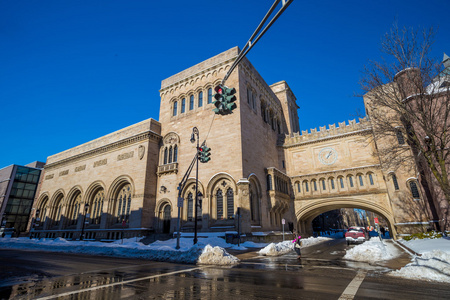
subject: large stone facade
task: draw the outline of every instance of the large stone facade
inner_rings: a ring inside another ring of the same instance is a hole
[[[43,181],[34,207],[41,211],[41,235],[77,238],[86,231],[86,238],[114,239],[123,231],[129,236],[151,233],[172,233],[177,230],[178,204],[182,206],[180,210],[182,231],[193,231],[196,217],[199,231],[236,231],[238,227],[249,235],[256,232],[281,230],[283,219],[305,234],[312,233],[311,221],[320,213],[337,208],[348,207],[368,209],[384,217],[390,224],[392,233],[409,232],[403,224],[427,221],[421,211],[420,202],[413,200],[405,183],[412,178],[411,174],[397,173],[397,180],[403,183],[400,190],[395,189],[387,171],[381,168],[375,142],[370,139],[371,125],[366,119],[340,124],[300,133],[295,96],[286,82],[282,81],[269,86],[247,59],[243,59],[227,80],[226,85],[236,89],[237,107],[232,114],[223,116],[212,113],[214,88],[223,79],[239,52],[237,46],[162,81],[159,122],[150,119],[48,158]],[[204,198],[195,217],[195,165],[182,190],[177,189],[196,154],[197,139],[211,148],[211,159],[207,164],[198,163],[198,190]],[[194,143],[189,142],[195,126],[198,130]],[[411,207],[420,212],[416,214],[404,209],[406,204]],[[239,208],[240,212],[239,224],[236,215]],[[85,224],[85,210],[88,217]]]

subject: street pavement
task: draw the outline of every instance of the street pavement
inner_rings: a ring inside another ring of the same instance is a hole
[[[446,284],[396,278],[385,275],[388,271],[399,268],[409,262],[410,258],[406,253],[394,261],[373,265],[342,260],[347,246],[342,238],[302,249],[302,259],[298,260],[295,253],[277,257],[260,257],[256,251],[229,251],[240,259],[241,263],[232,267],[223,267],[179,264],[132,259],[17,250],[0,250],[0,299],[409,299],[450,299],[450,288]]]

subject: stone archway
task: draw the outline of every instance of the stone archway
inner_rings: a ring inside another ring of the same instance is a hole
[[[384,207],[367,199],[357,198],[343,198],[341,199],[335,199],[330,201],[330,199],[321,199],[313,201],[302,207],[296,211],[297,229],[302,235],[311,236],[312,234],[312,220],[322,213],[332,210],[343,208],[353,208],[367,210],[375,213],[383,217],[389,224],[389,229],[393,238],[397,238],[397,233],[394,224],[394,217],[391,211]]]

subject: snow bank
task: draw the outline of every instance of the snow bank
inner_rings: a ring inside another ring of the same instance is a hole
[[[293,242],[289,240],[290,241],[285,241],[278,243],[272,243],[267,246],[259,251],[258,253],[261,255],[272,256],[278,256],[286,254],[294,250],[293,246]],[[331,240],[332,238],[325,237],[321,237],[313,238],[315,237],[310,237],[301,240],[302,242],[302,248],[311,246],[328,240]]]
[[[218,265],[231,265],[239,263],[239,259],[231,255],[224,249],[220,247],[216,246],[217,247],[213,247],[210,245],[206,245],[201,255],[199,256],[198,261],[199,264]]]
[[[425,252],[421,257],[414,257],[413,262],[398,270],[389,273],[389,275],[394,276],[413,279],[417,279],[429,281],[433,281],[446,282],[450,283],[450,253],[439,250],[434,250],[429,252]]]
[[[372,263],[376,263],[380,261],[389,260],[394,258],[402,254],[392,244],[384,243],[377,238],[372,238],[372,239],[354,247],[348,250],[343,259]]]

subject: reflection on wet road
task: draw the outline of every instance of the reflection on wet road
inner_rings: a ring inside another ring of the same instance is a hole
[[[354,293],[355,298],[392,299],[439,299],[450,298],[450,290],[443,284],[432,284],[389,277],[384,274],[389,270],[389,265],[373,266],[368,264],[344,261],[342,258],[347,247],[343,240],[333,240],[322,244],[306,248],[302,252],[302,259],[298,260],[294,253],[278,257],[261,257],[255,252],[235,254],[241,259],[241,264],[231,267],[201,266],[146,261],[134,259],[83,256],[79,255],[9,250],[0,250],[1,275],[0,292],[0,299],[198,299],[339,299],[353,282],[358,279],[357,272],[362,269],[363,274]],[[12,276],[5,276],[5,270],[9,271]],[[16,283],[21,279],[27,282]]]

